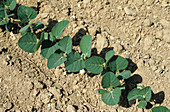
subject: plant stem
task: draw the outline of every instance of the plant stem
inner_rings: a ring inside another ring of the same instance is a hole
[[[121,90],[124,90],[125,89],[124,85],[123,87],[117,87]]]

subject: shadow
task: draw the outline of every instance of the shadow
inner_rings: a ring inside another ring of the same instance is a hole
[[[131,72],[132,73],[133,73],[138,69],[137,64],[136,64],[130,59],[126,58],[128,62],[128,66],[126,70],[130,70]]]
[[[152,100],[155,104],[159,104],[163,103],[163,102],[165,98],[165,93],[162,91],[157,93],[156,94],[152,93],[151,102]]]
[[[73,42],[73,46],[78,46],[80,43],[81,38],[86,35],[87,32],[88,31],[82,28],[73,36],[72,40]]]
[[[107,46],[105,49],[104,47],[100,53],[100,56],[103,58],[105,58],[105,55],[108,51],[113,50],[113,47],[108,48]]]
[[[46,32],[50,32],[54,26],[58,23],[58,21],[51,19],[49,19],[48,22],[47,28],[43,30]]]
[[[127,107],[129,107],[133,104],[136,103],[136,100],[133,100],[129,102],[127,98],[128,94],[132,89],[137,88],[137,84],[141,83],[142,81],[142,77],[140,75],[136,74],[134,74],[134,75],[130,77],[130,78],[125,80],[125,82],[124,87],[125,85],[125,90],[122,91],[120,99],[119,104],[120,105],[123,107],[129,108]]]

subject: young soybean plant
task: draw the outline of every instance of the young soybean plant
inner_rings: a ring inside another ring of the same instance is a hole
[[[129,92],[128,96],[128,100],[130,101],[136,99],[140,100],[139,101],[138,107],[141,108],[145,108],[147,104],[147,102],[149,102],[151,98],[151,88],[149,86],[144,88],[145,87],[139,86],[141,87],[138,87]]]
[[[114,55],[115,52],[114,51],[110,51],[106,53],[105,58],[106,61],[104,65],[105,70],[108,66],[112,72],[107,72],[103,75],[102,79],[101,84],[104,89],[98,89],[98,91],[102,96],[102,101],[106,104],[112,106],[118,104],[120,97],[121,93],[121,89],[122,90],[126,88],[123,86],[121,86],[120,80],[128,79],[130,77],[131,73],[129,70],[124,70],[128,65],[128,61],[124,58],[120,56]],[[109,88],[109,92],[108,89],[108,87]],[[106,88],[107,90],[105,90]],[[120,72],[121,71],[123,72]]]
[[[5,25],[6,30],[10,32],[12,30],[11,23],[9,17],[13,16],[15,14],[9,14],[10,12],[11,11],[15,9],[16,5],[16,0],[3,0],[1,1],[0,2],[0,25]]]
[[[48,59],[47,67],[50,69],[54,68],[62,64],[62,63],[66,63],[65,64],[66,69],[70,72],[76,72],[80,71],[80,70],[85,68],[85,62],[86,58],[91,56],[91,45],[92,39],[91,35],[87,35],[83,37],[82,38],[80,45],[81,52],[82,52],[80,56],[80,54],[73,51],[72,50],[72,41],[70,36],[66,36],[59,41],[58,44],[59,53],[55,53],[51,55]]]
[[[19,40],[18,43],[19,47],[23,50],[27,52],[32,53],[36,52],[42,43],[42,42],[44,39],[46,35],[43,32],[40,39],[38,43],[37,42],[37,37],[35,33],[38,29],[40,29],[44,28],[44,23],[40,22],[38,22],[34,24],[32,20],[36,18],[37,14],[35,10],[30,7],[29,7],[22,5],[20,7],[19,5],[18,12],[18,17],[21,22],[25,24],[27,24],[27,25],[20,29],[20,32],[22,36]]]

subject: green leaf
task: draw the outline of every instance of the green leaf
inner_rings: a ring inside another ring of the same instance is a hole
[[[122,72],[117,74],[116,75],[119,80],[126,79],[128,79],[131,75],[131,71],[130,70],[126,70]]]
[[[48,40],[48,33],[44,32],[44,40]]]
[[[152,107],[152,112],[170,112],[170,111],[167,107],[163,106],[158,106],[153,108]]]
[[[22,35],[26,33],[27,33],[28,30],[30,26],[30,24],[27,24],[27,25],[20,29],[19,32],[23,34]]]
[[[137,88],[133,89],[133,90],[129,92],[128,97],[129,102],[131,100],[137,99],[142,100],[144,99],[142,95],[138,94],[140,93],[140,89],[135,89]]]
[[[14,10],[16,6],[16,0],[6,0],[5,3],[5,5],[9,6],[10,11],[11,10]]]
[[[4,5],[3,2],[0,2],[0,18],[4,18],[5,16],[5,12],[6,10]]]
[[[4,25],[8,23],[3,19],[0,18],[0,25]]]
[[[55,53],[51,55],[48,59],[47,67],[50,69],[54,68],[60,65],[66,61],[68,59],[65,57],[60,55],[60,54]]]
[[[108,63],[109,60],[114,56],[115,52],[116,51],[110,50],[112,51],[108,51],[105,56],[106,63]]]
[[[44,58],[49,58],[50,56],[51,55],[57,50],[59,49],[58,43],[53,42],[48,40],[44,40],[42,43],[41,52],[41,56]]]
[[[92,57],[86,60],[85,63],[85,67],[88,71],[92,73],[97,74],[101,73],[103,71],[103,67],[104,59],[100,57],[95,56],[93,57]]]
[[[81,50],[83,55],[87,57],[90,57],[91,55],[91,50],[92,36],[91,35],[87,35],[83,37],[82,38],[80,44],[80,48]]]
[[[147,102],[149,102],[151,97],[151,89],[148,85],[148,87],[146,87],[141,90],[140,91],[139,95],[142,95],[144,97]]]
[[[101,89],[96,90],[100,93],[98,94],[102,94],[103,96],[103,94],[108,92],[108,91]]]
[[[148,85],[148,87],[146,87],[142,89],[133,89],[130,93],[129,91],[128,98],[129,101],[135,99],[143,100],[144,98],[148,103],[150,101],[151,95],[151,89]]]
[[[123,70],[124,69],[128,66],[128,61],[124,58],[120,56],[113,56],[109,63],[109,65],[110,69],[114,72],[115,71]]]
[[[79,56],[81,55],[75,52],[71,52],[68,56],[68,58],[65,64],[66,68],[69,72],[77,72],[82,69],[84,68],[85,64],[85,63],[81,57]]]
[[[145,101],[139,101],[138,107],[141,108],[145,108],[147,104],[147,102]]]
[[[70,36],[65,36],[64,38],[59,41],[59,46],[60,50],[68,54],[72,51],[72,40]]]
[[[24,23],[36,18],[37,14],[35,10],[33,8],[22,5],[20,7],[19,5],[18,12],[18,17],[23,23],[24,21]]]
[[[45,28],[43,27],[45,26],[43,22],[37,22],[34,26],[33,28],[35,32],[36,31],[39,29]]]
[[[108,73],[105,73],[102,79],[101,84],[102,82],[102,87],[104,88],[108,88],[115,87],[119,85],[120,85],[120,83],[118,79],[117,78],[114,73],[110,72],[106,72]]]
[[[32,53],[36,52],[36,46],[37,48],[36,42],[37,44],[37,39],[36,35],[30,32],[28,32],[28,33],[21,37],[18,42],[19,47],[23,50],[27,52]]]
[[[52,34],[52,38],[53,36],[52,40],[54,40],[60,37],[61,37],[61,35],[63,31],[68,25],[70,22],[68,20],[64,20],[58,23],[52,28],[52,33],[51,31]]]
[[[119,88],[115,88],[113,91],[104,93],[102,96],[102,101],[106,104],[111,106],[116,105],[119,101],[121,93],[121,90]]]
[[[45,32],[42,32],[41,37],[37,45],[37,48],[36,49],[38,50],[40,46],[41,44],[42,46],[42,43],[45,39]]]

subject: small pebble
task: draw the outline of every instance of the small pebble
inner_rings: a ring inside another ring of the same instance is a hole
[[[152,23],[150,19],[145,19],[143,23],[145,25],[143,26],[149,27],[153,24]]]
[[[127,15],[134,15],[134,14],[133,10],[128,7],[125,7],[124,10]]]
[[[69,105],[67,107],[67,112],[76,112],[76,109],[73,107],[75,106]]]

